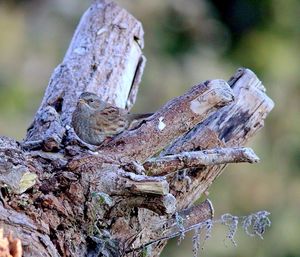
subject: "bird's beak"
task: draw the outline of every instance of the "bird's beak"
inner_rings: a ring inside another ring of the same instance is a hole
[[[78,104],[82,104],[81,105],[85,103],[86,102],[82,99],[79,99]]]

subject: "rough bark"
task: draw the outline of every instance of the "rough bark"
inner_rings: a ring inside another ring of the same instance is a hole
[[[213,207],[209,200],[197,205],[192,205],[223,170],[228,162],[257,162],[258,158],[252,150],[243,146],[263,125],[264,120],[273,107],[273,102],[265,93],[265,89],[254,73],[247,69],[241,69],[227,82],[219,79],[207,81],[193,87],[183,95],[170,100],[153,115],[133,128],[118,135],[105,144],[97,148],[81,142],[75,134],[70,123],[77,99],[82,92],[89,91],[96,93],[104,100],[123,108],[130,109],[135,101],[145,62],[142,52],[143,44],[143,30],[141,24],[125,10],[108,0],[96,0],[82,17],[63,61],[54,71],[40,106],[27,133],[26,139],[20,143],[5,137],[0,138],[0,225],[7,233],[11,231],[21,240],[25,256],[133,256],[151,242],[152,246],[151,256],[159,256],[169,236],[181,233],[177,223],[178,215],[184,219],[183,225],[187,230],[197,224],[213,218]]]

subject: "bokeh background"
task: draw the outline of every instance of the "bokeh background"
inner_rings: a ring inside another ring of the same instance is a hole
[[[244,215],[260,210],[271,211],[272,226],[265,234],[264,240],[248,237],[241,230],[236,234],[237,247],[233,247],[226,239],[226,231],[221,225],[214,228],[211,239],[206,241],[201,256],[270,256],[293,257],[300,256],[300,127],[300,60],[299,56],[300,44],[300,0],[165,0],[118,0],[117,2],[128,10],[143,23],[145,31],[145,54],[148,60],[135,109],[141,111],[154,111],[167,100],[183,93],[194,84],[204,80],[216,78],[228,79],[239,66],[248,67],[256,73],[266,86],[268,94],[275,102],[275,108],[266,120],[265,127],[249,144],[261,158],[261,163],[253,165],[230,165],[211,187],[209,196],[215,207],[216,217],[228,212],[237,215]],[[50,76],[54,68],[62,59],[81,15],[91,1],[73,0],[22,0],[0,0],[0,134],[16,138],[22,139],[40,102]],[[188,236],[180,246],[176,246],[176,240],[171,241],[161,256],[166,257],[192,256],[192,237]]]

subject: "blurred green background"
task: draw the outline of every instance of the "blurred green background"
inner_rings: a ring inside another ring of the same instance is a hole
[[[228,79],[238,67],[244,66],[253,70],[263,82],[267,89],[268,94],[275,102],[275,108],[266,120],[265,127],[249,144],[261,158],[261,163],[253,165],[230,165],[211,187],[209,197],[213,202],[217,217],[228,212],[238,216],[261,210],[271,211],[272,226],[266,233],[263,241],[256,238],[251,238],[239,231],[236,238],[238,246],[234,247],[228,242],[224,242],[226,232],[222,226],[216,226],[210,240],[206,241],[201,256],[274,256],[293,257],[300,256],[300,116],[300,60],[299,56],[300,44],[300,1],[294,0],[174,0],[163,1],[157,0],[119,0],[118,2],[142,22],[145,30],[145,54],[148,59],[135,110],[144,111],[154,111],[167,100],[183,93],[194,84],[204,80],[216,78]],[[0,5],[0,134],[16,138],[22,139],[38,107],[52,71],[62,59],[81,15],[91,1],[73,0],[25,0],[1,0]],[[176,246],[176,239],[170,242],[161,256],[165,257],[192,256],[192,239],[188,237],[180,246]]]

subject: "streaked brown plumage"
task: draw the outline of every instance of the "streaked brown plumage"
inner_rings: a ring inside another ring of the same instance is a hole
[[[100,99],[96,94],[88,92],[83,92],[80,96],[75,110],[72,117],[72,125],[78,137],[87,143],[95,145],[99,145],[108,137],[110,137],[120,133],[129,127],[129,126],[133,120],[145,118],[153,114],[130,114],[124,109],[119,108],[105,102]]]

